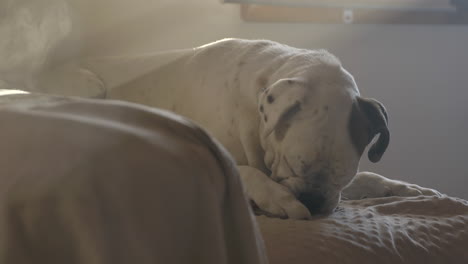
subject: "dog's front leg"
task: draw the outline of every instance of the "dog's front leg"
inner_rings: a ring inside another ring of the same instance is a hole
[[[286,187],[274,181],[258,169],[248,166],[238,166],[241,178],[247,194],[250,199],[267,215],[281,218],[304,219],[309,219],[311,216],[307,208],[300,202],[294,196]]]
[[[418,185],[396,180],[389,179],[381,175],[370,172],[358,172],[354,179],[342,192],[342,198],[346,200],[356,200],[368,198],[375,198],[393,196],[399,196],[404,197],[417,196],[421,195],[442,197],[444,195],[433,189],[422,187]]]

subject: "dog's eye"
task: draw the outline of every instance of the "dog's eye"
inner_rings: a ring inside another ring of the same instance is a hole
[[[364,195],[359,198],[361,199],[367,199],[368,198],[367,195]]]

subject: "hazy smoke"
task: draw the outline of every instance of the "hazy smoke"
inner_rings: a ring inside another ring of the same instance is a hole
[[[72,29],[72,22],[68,3],[64,0],[0,0],[0,88],[24,89],[28,90],[32,89],[32,83],[35,75],[45,67],[52,52],[64,38],[68,36]]]

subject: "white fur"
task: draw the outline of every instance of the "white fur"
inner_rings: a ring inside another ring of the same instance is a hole
[[[432,196],[433,195],[441,197],[441,193],[432,189],[419,186],[418,185],[396,180],[392,180],[378,174],[370,172],[359,172],[355,177],[351,185],[342,191],[342,195],[343,199],[356,200],[369,198],[373,198],[393,196],[400,196],[404,197],[424,195]]]

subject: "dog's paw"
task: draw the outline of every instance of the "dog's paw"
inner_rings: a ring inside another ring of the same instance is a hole
[[[443,195],[439,192],[433,189],[422,187],[418,185],[414,184],[405,184],[403,183],[393,187],[393,195],[398,196],[406,197],[415,196],[425,195],[426,196],[433,196],[442,197]]]
[[[421,189],[420,190],[423,195],[430,196],[434,196],[441,197],[445,196],[444,194],[440,193],[440,192],[433,189],[432,189],[421,187]]]
[[[247,166],[238,166],[240,174],[248,196],[257,208],[257,213],[263,214],[268,216],[281,218],[302,219],[309,219],[311,216],[309,210],[300,202],[296,198],[292,192],[286,187],[272,180],[262,172],[254,168]]]
[[[396,180],[392,180],[378,174],[369,172],[359,172],[351,184],[342,191],[342,198],[349,200],[355,200],[367,198],[373,198],[394,196],[407,197],[418,196],[422,195],[442,197],[444,195],[433,189],[422,187],[418,185]]]
[[[257,213],[262,214],[272,217],[296,219],[309,219],[311,215],[308,209],[299,201],[296,198],[287,188],[275,182],[271,182],[279,186],[268,186],[269,191],[266,192],[262,191],[258,192],[250,198],[254,201],[253,202],[258,208]]]

